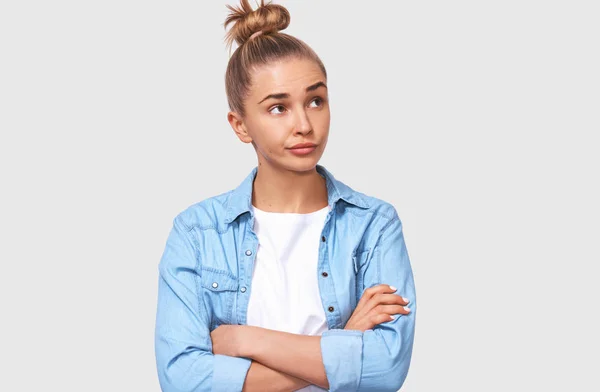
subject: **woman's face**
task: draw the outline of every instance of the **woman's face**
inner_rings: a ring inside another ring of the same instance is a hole
[[[293,171],[307,171],[313,169],[323,154],[327,142],[330,123],[330,111],[325,77],[319,67],[314,61],[306,59],[290,59],[263,66],[252,73],[252,83],[249,94],[245,102],[246,116],[242,118],[230,111],[229,120],[240,140],[246,143],[252,143],[256,150],[260,164],[266,164]],[[302,155],[293,153],[291,148],[299,143],[313,143],[317,146],[313,151]]]

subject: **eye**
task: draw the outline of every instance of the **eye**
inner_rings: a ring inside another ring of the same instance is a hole
[[[321,99],[323,98],[317,97],[311,101],[311,103],[316,102],[320,103],[316,106],[318,107],[323,105],[323,101],[325,100]]]
[[[280,113],[274,113],[273,110],[276,109],[280,108],[285,109],[283,105],[276,105],[274,106],[270,109],[269,110],[270,113],[277,114],[282,114]]]

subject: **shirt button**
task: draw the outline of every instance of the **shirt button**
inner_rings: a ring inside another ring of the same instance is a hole
[[[241,290],[242,293],[245,293],[246,291],[246,287],[242,287]]]
[[[252,255],[252,251],[250,250],[246,250],[245,254],[248,256]]]
[[[328,275],[328,273],[326,272],[322,272],[322,276],[325,277],[329,276]]]
[[[334,307],[330,306],[329,306],[328,310],[330,311],[328,312],[333,312],[334,311]]]
[[[322,238],[322,242],[325,242],[326,241],[326,237],[324,236],[322,236],[321,240]]]
[[[217,288],[218,287],[218,283],[217,282],[213,282],[212,286],[213,288]]]

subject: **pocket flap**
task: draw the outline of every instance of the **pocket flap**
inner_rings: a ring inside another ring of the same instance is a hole
[[[201,270],[201,282],[203,287],[212,291],[236,291],[239,285],[237,277],[232,275],[226,271],[218,270],[203,266]]]
[[[352,254],[352,258],[354,270],[355,274],[363,267],[365,263],[371,249],[367,248],[368,249],[361,249],[357,250],[355,249]]]

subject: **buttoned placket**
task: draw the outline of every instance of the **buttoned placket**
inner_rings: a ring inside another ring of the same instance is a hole
[[[242,284],[244,280],[244,277],[241,273],[242,277],[242,281],[240,283],[240,292],[242,293],[246,293],[247,289],[247,287],[243,284]],[[250,249],[246,249],[245,254],[246,258],[250,258],[255,253],[254,251]],[[253,266],[255,258],[254,256],[252,259],[252,266]],[[243,264],[248,264],[245,260]]]
[[[337,298],[334,285],[329,258],[329,251],[328,240],[331,229],[332,222],[334,221],[336,212],[335,203],[330,206],[330,210],[326,217],[324,226],[321,235],[319,249],[319,258],[317,272],[317,276],[322,305],[324,309],[329,329],[333,329],[341,325],[341,316],[337,302]]]
[[[253,228],[255,218],[252,212],[250,212],[250,217],[244,225],[245,234],[244,237],[245,238],[242,249],[242,253],[240,256],[239,269],[239,291],[237,294],[238,299],[236,302],[238,305],[236,311],[236,321],[238,325],[247,325],[247,313],[249,302],[250,293],[252,288],[252,276],[258,248],[258,237],[254,231]]]
[[[338,307],[336,294],[328,256],[329,255],[327,238],[329,234],[332,220],[335,216],[335,202],[327,214],[320,238],[317,274],[318,283],[321,300],[329,329],[337,328],[341,328],[341,314]],[[238,300],[235,302],[238,304],[236,314],[237,324],[242,325],[247,325],[247,314],[249,302],[249,297],[252,287],[252,273],[256,259],[256,255],[258,247],[258,238],[253,229],[255,216],[250,212],[250,217],[245,226],[246,233],[242,256],[242,262],[240,263]]]

